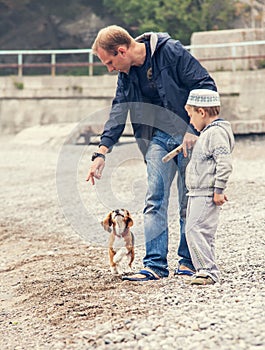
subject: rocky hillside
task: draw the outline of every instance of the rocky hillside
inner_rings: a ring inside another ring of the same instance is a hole
[[[79,48],[90,47],[99,28],[107,24],[118,22],[114,18],[107,15],[102,4],[102,0],[93,1],[91,0],[64,0],[63,2],[59,0],[26,0],[0,0],[0,49],[28,49]],[[234,24],[234,28],[259,26],[264,26],[265,22],[265,7],[264,0],[242,0],[235,1],[237,18]]]
[[[29,49],[47,49],[70,48],[79,48],[90,47],[97,32],[101,27],[112,22],[114,20],[106,16],[99,6],[89,6],[86,4],[94,1],[77,0],[73,2],[67,0],[62,2],[58,0],[46,1],[43,6],[43,1],[37,0],[20,0],[19,5],[17,0],[0,0],[0,50]],[[100,4],[101,0],[96,2]]]

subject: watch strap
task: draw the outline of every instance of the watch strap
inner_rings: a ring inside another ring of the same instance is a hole
[[[105,159],[106,158],[104,154],[96,152],[95,151],[92,155],[91,161],[92,160],[93,161],[97,158],[99,157],[103,159],[104,161]]]

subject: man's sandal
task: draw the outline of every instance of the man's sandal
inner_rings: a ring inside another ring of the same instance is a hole
[[[190,276],[190,277],[194,275],[195,273],[196,272],[190,269],[182,269],[180,265],[179,267],[175,269],[174,274],[174,276]]]
[[[156,277],[152,272],[148,270],[143,269],[136,273],[135,275],[141,275],[145,277],[134,277],[134,275],[133,276],[122,276],[122,280],[133,281],[139,282],[146,281],[155,280],[159,280],[159,277]]]

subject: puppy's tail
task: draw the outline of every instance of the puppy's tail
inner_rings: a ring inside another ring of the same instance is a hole
[[[113,262],[115,263],[119,263],[122,259],[123,257],[127,255],[127,251],[126,247],[122,247],[122,249],[121,247],[115,255],[114,254]]]

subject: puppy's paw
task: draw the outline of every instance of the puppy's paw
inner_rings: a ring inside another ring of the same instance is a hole
[[[111,266],[110,268],[112,275],[117,275],[115,276],[119,275],[119,274],[118,270],[116,266]]]
[[[113,262],[117,264],[121,262],[123,258],[127,255],[127,251],[126,247],[121,247],[123,248],[120,248],[116,254],[115,254],[113,258]]]

